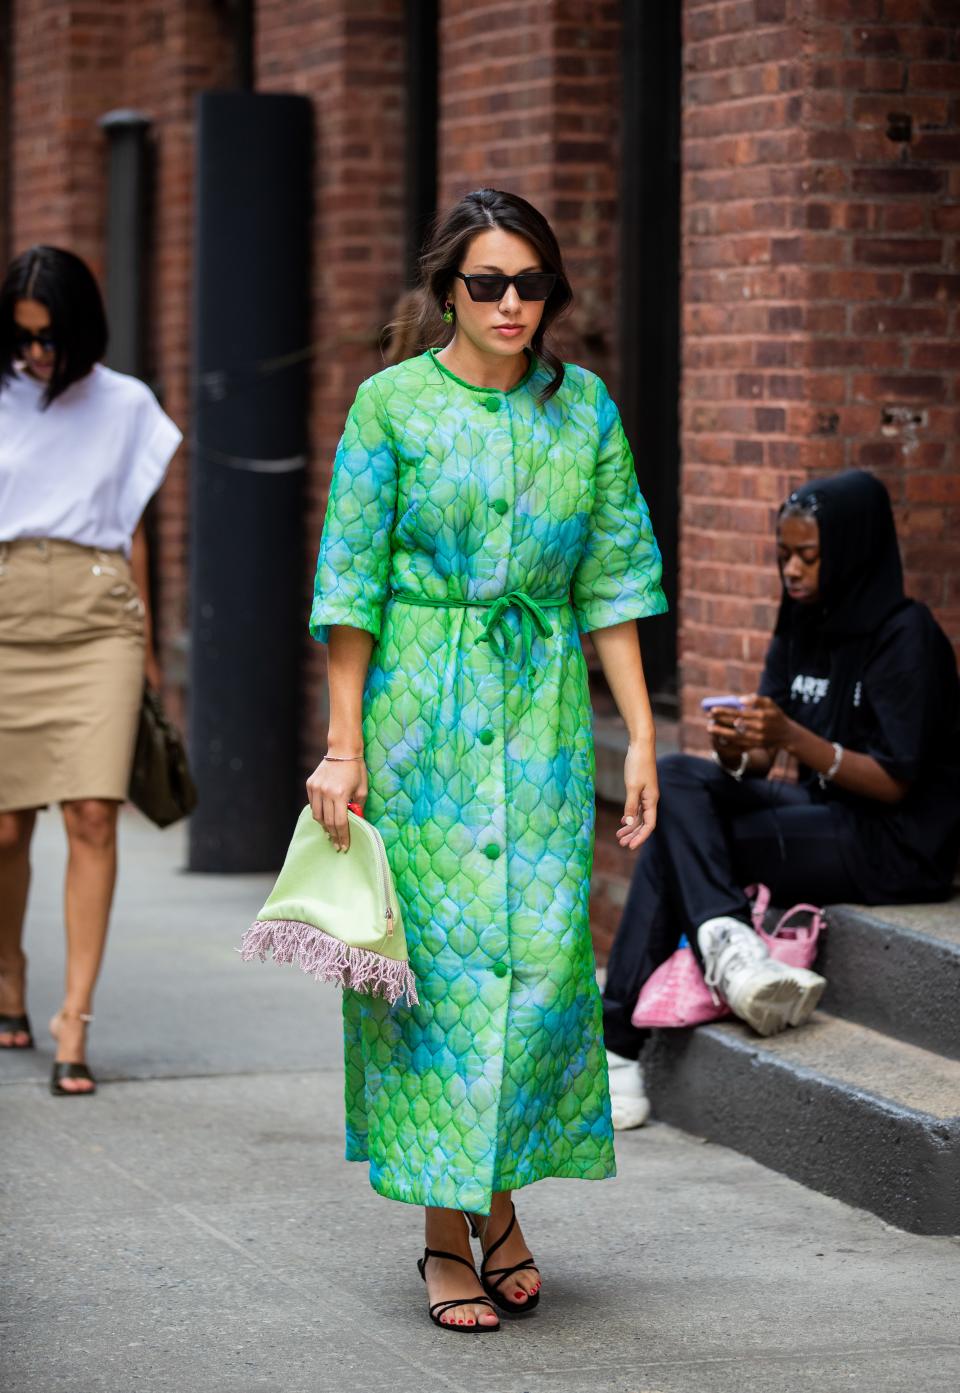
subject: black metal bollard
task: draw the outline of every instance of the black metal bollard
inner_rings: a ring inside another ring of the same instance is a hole
[[[303,619],[302,498],[307,446],[312,127],[310,102],[302,96],[214,91],[199,98],[194,324],[195,428],[191,454],[190,633],[190,753],[201,801],[190,823],[189,870],[248,873],[278,867],[304,797],[298,787],[299,674]]]

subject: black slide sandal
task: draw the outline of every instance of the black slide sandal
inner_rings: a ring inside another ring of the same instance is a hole
[[[96,1081],[85,1062],[54,1061],[49,1090],[56,1097],[91,1097],[97,1092]],[[61,1008],[56,1014],[50,1024],[50,1029],[54,1039],[59,1042],[60,1030],[58,1022],[65,1020],[78,1020],[82,1022],[85,1029],[94,1019],[93,1014],[68,1012]],[[94,1086],[89,1089],[79,1090],[63,1088],[61,1081],[67,1079],[87,1080]]]
[[[493,1311],[491,1303],[483,1297],[472,1297],[439,1302],[429,1307],[429,1314],[433,1323],[445,1330],[461,1333],[475,1334],[499,1331],[501,1327],[499,1323],[495,1325],[482,1325],[478,1320],[474,1326],[452,1324],[439,1319],[443,1314],[456,1307],[470,1305],[486,1305]],[[473,1265],[470,1261],[456,1254],[438,1250],[432,1250],[426,1247],[423,1258],[417,1261],[417,1268],[426,1283],[425,1266],[430,1257],[458,1262],[466,1266],[476,1275]]]
[[[75,1063],[58,1061],[54,1063],[51,1077],[50,1090],[54,1096],[65,1097],[90,1097],[96,1093],[96,1082],[88,1067],[85,1063]],[[62,1079],[80,1079],[89,1081],[95,1086],[84,1090],[66,1089],[61,1086]]]
[[[24,1014],[19,1016],[0,1014],[0,1034],[17,1034],[22,1033],[28,1035],[28,1042],[24,1044],[10,1044],[6,1045],[0,1044],[0,1049],[21,1050],[34,1048],[34,1040],[28,1016]]]

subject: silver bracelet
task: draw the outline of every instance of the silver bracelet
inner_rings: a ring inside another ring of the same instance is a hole
[[[821,789],[825,790],[828,783],[833,780],[841,765],[844,753],[844,748],[839,742],[833,741],[832,745],[834,753],[834,758],[832,763],[828,770],[824,773],[819,773],[817,776]]]
[[[718,752],[715,749],[712,753],[712,758],[725,773],[739,783],[743,778],[749,763],[749,751],[742,751],[739,764],[735,769],[731,769],[724,764]]]
[[[356,762],[365,760],[363,755],[348,757],[341,757],[324,754],[320,762]]]

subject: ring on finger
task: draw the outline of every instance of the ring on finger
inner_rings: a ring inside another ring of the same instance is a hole
[[[738,734],[742,734],[745,729],[745,724],[743,720],[738,717],[734,722],[733,728]]]

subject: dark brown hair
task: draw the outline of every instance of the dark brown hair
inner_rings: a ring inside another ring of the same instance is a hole
[[[95,278],[85,263],[71,252],[47,245],[37,245],[20,254],[9,267],[0,290],[0,387],[13,370],[16,353],[15,304],[20,299],[35,300],[46,307],[50,315],[51,331],[56,343],[53,372],[44,396],[45,407],[75,382],[86,376],[107,351],[108,331],[103,301]]]
[[[552,371],[552,377],[538,396],[543,404],[559,390],[564,378],[563,362],[544,342],[550,327],[572,302],[572,294],[565,272],[557,239],[545,217],[519,195],[484,187],[466,195],[448,212],[437,219],[420,260],[418,289],[403,297],[394,323],[387,327],[390,337],[389,359],[395,362],[431,347],[445,345],[453,337],[454,327],[442,321],[443,306],[452,293],[452,282],[463,261],[471,240],[480,233],[496,227],[524,238],[535,248],[543,269],[556,274],[558,279],[544,306],[543,315],[531,341],[531,350],[539,361]]]

